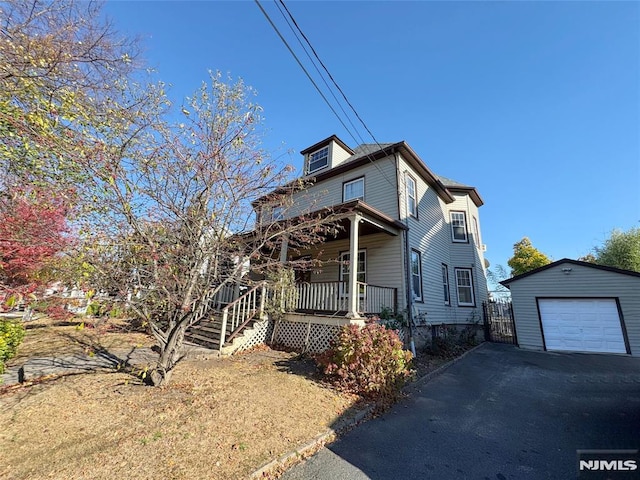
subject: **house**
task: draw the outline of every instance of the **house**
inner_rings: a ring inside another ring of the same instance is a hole
[[[640,273],[565,258],[501,282],[511,291],[515,325],[520,348],[554,351],[589,352],[627,354],[640,357]]]
[[[435,174],[406,142],[361,145],[353,149],[334,135],[303,150],[305,189],[292,194],[291,202],[286,205],[270,203],[268,196],[255,203],[258,224],[294,218],[304,213],[325,211],[340,215],[341,230],[321,244],[302,252],[288,251],[286,238],[281,244],[279,255],[284,263],[300,257],[317,260],[321,266],[309,272],[299,272],[295,306],[275,326],[270,335],[274,341],[309,350],[322,350],[340,325],[362,322],[367,315],[394,312],[403,313],[417,325],[437,324],[466,325],[479,320],[482,304],[487,298],[484,252],[481,236],[479,208],[484,204],[476,189]]]

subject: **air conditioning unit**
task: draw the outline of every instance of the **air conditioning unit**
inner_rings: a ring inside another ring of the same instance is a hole
[[[482,252],[486,252],[487,248],[486,244],[482,244],[481,246],[481,250]]]

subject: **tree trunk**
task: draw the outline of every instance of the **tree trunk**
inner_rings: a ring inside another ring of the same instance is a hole
[[[165,345],[160,345],[161,353],[156,365],[150,373],[148,377],[149,384],[153,386],[163,386],[169,383],[173,369],[179,360],[184,341],[184,336],[190,318],[182,318],[180,322],[169,332],[167,341]]]

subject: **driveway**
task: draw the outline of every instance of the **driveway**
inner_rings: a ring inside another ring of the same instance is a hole
[[[640,359],[624,356],[589,354],[568,354],[525,351],[509,345],[486,344],[468,355],[431,381],[413,386],[412,394],[383,416],[361,425],[305,462],[294,467],[282,476],[282,480],[397,479],[568,479],[576,477],[576,449],[640,449]]]

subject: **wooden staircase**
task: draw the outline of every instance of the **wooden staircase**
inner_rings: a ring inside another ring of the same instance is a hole
[[[243,342],[243,332],[251,328],[255,322],[264,319],[264,304],[266,293],[266,284],[263,282],[223,307],[221,311],[217,311],[208,318],[202,320],[188,329],[185,335],[186,341],[217,351],[222,355],[229,355],[242,348]]]

